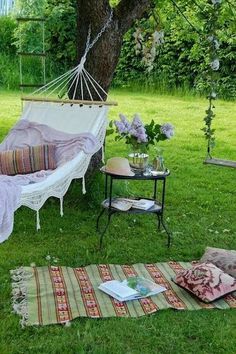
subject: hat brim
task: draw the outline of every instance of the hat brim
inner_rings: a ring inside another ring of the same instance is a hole
[[[115,172],[106,167],[106,165],[105,165],[100,169],[103,173],[104,172],[114,175],[126,176],[130,176],[131,177],[135,175],[135,173],[131,171],[126,173],[123,173]]]

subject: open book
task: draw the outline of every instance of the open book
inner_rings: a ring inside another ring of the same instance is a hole
[[[155,205],[155,201],[154,200],[146,199],[137,199],[119,198],[113,198],[111,204],[112,207],[122,211],[126,211],[132,208],[144,210],[147,210],[151,208]],[[110,205],[109,204],[109,202],[108,198],[105,202],[106,206]],[[158,207],[157,203],[156,205],[156,209]],[[161,210],[161,205],[160,208]]]
[[[164,291],[167,289],[147,279],[140,277],[131,277],[121,282],[117,280],[113,280],[102,283],[98,288],[109,295],[116,299],[120,301],[125,301],[134,300],[150,296],[155,295]]]

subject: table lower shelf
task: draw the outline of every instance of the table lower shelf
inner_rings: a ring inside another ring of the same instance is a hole
[[[161,203],[153,199],[147,198],[144,199],[146,200],[154,203],[152,206],[147,209],[141,209],[131,205],[133,200],[135,203],[141,199],[119,198],[113,198],[111,201],[111,206],[110,204],[110,200],[109,198],[104,200],[101,204],[103,208],[108,209],[114,212],[128,213],[130,214],[139,213],[137,214],[150,213],[157,213],[162,214],[163,210]]]

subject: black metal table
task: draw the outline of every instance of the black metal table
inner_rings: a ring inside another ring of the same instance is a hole
[[[166,178],[171,174],[168,170],[162,174],[154,175],[146,175],[142,173],[136,174],[134,176],[130,176],[118,175],[107,172],[104,170],[100,170],[105,176],[105,199],[102,203],[102,209],[100,213],[97,218],[96,228],[100,235],[100,250],[102,246],[103,237],[106,232],[111,220],[111,216],[116,213],[126,213],[133,214],[152,213],[157,215],[158,221],[158,230],[162,226],[166,232],[168,239],[167,245],[170,247],[171,239],[171,234],[168,230],[164,222],[164,217],[163,219],[164,212],[165,200],[166,182]],[[134,199],[148,199],[154,201],[154,204],[150,209],[146,210],[137,209],[132,207],[130,210],[124,211],[118,209],[112,206],[112,202],[117,198],[112,198],[113,192],[113,180],[128,180],[153,181],[154,185],[152,198],[148,198],[141,196]],[[99,225],[100,219],[106,210],[107,214],[107,221],[103,230],[100,230]],[[158,182],[162,184],[162,189],[159,197],[157,194],[157,186]]]

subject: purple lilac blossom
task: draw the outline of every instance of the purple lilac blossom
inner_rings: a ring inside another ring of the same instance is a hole
[[[131,127],[133,127],[135,129],[141,127],[143,127],[143,124],[139,115],[136,113],[133,118],[131,125]]]
[[[148,141],[146,133],[144,132],[145,133],[140,133],[137,137],[138,144],[139,143],[146,143]]]
[[[130,135],[136,137],[138,143],[144,143],[148,141],[147,138],[146,131],[139,115],[136,113],[134,116],[131,124]]]
[[[143,125],[139,127],[138,127],[136,131],[137,133],[136,135],[138,143],[143,143],[147,142],[147,136],[146,131]]]
[[[138,134],[136,129],[132,128],[131,128],[129,133],[130,133],[131,136],[136,137],[137,137],[137,133]]]
[[[127,130],[125,126],[122,122],[118,121],[114,121],[115,127],[116,125],[117,130],[119,133],[120,134],[126,134],[127,132]]]
[[[125,115],[121,114],[118,116],[120,117],[120,121],[114,121],[114,123],[117,129],[117,132],[121,135],[125,135],[125,136],[129,135],[137,139],[137,143],[144,143],[148,142],[148,137],[146,133],[146,130],[138,114],[135,114],[133,118],[132,123],[130,124]]]
[[[115,127],[116,125],[117,131],[121,134],[128,134],[130,130],[131,127],[130,124],[124,115],[120,114],[120,120],[122,121],[114,121]]]
[[[124,115],[120,113],[119,116],[122,123],[123,123],[127,130],[127,134],[130,130],[131,126],[125,115]]]
[[[168,138],[166,139],[170,139],[174,134],[174,126],[173,128],[172,124],[168,123],[166,123],[162,125],[160,129],[163,134]]]

